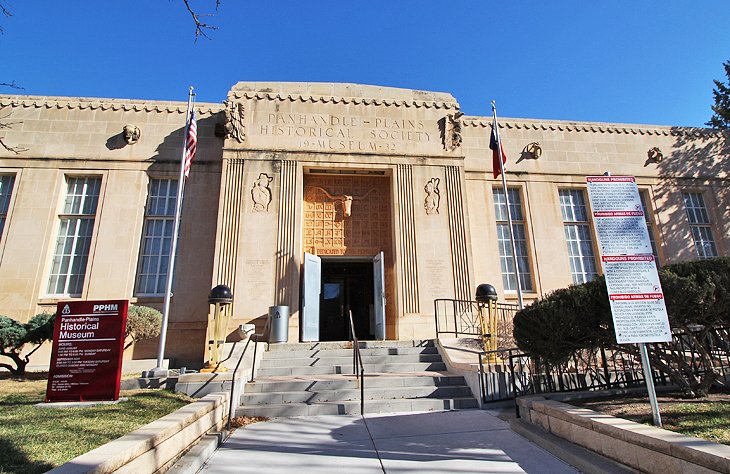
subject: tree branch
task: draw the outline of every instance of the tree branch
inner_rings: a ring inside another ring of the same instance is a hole
[[[0,12],[3,16],[7,17],[11,17],[12,15],[9,10],[5,7],[5,3],[4,2],[0,2]],[[4,33],[4,30],[2,26],[0,26],[0,34]]]
[[[200,15],[196,13],[190,5],[188,0],[182,0],[186,8],[190,14],[192,18],[195,23],[195,42],[201,36],[207,39],[211,39],[206,35],[206,30],[217,30],[218,27],[202,22],[200,18],[204,16],[214,16],[211,14],[204,14]],[[216,6],[215,8],[217,12],[220,5],[220,0],[216,0]]]
[[[8,87],[19,90],[24,90],[24,88],[16,84],[15,81],[11,81],[13,82],[7,83],[4,82],[0,83],[0,87]]]
[[[0,139],[0,146],[6,150],[11,152],[15,154],[19,154],[29,150],[27,148],[19,147],[15,147],[7,145],[4,141],[4,135]],[[0,117],[0,129],[10,129],[14,125],[18,124],[22,124],[24,122],[8,122],[2,121],[11,115],[9,114],[3,117]]]

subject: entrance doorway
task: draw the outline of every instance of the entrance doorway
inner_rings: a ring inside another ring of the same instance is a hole
[[[358,339],[385,339],[385,294],[383,256],[382,252],[373,257],[321,257],[304,252],[301,316],[301,341],[342,341],[350,339],[349,310],[353,315],[353,322]]]
[[[358,339],[369,340],[375,339],[373,296],[373,266],[371,262],[355,261],[346,261],[340,258],[322,259],[321,276],[322,284],[320,298],[320,318],[319,341],[341,341],[350,339],[349,318],[349,312],[352,312],[355,333]]]

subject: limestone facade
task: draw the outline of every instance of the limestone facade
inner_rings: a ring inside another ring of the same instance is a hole
[[[374,256],[383,253],[384,335],[391,339],[434,337],[433,302],[436,298],[472,299],[476,284],[487,282],[497,287],[502,301],[514,302],[517,294],[505,286],[500,255],[499,199],[502,182],[492,177],[491,117],[463,116],[451,94],[349,84],[241,82],[232,87],[225,104],[197,104],[199,149],[186,185],[167,352],[180,365],[199,365],[204,359],[209,288],[227,283],[234,292],[230,329],[252,321],[262,327],[269,305],[288,305],[291,310],[289,341],[306,337],[302,325],[310,282],[303,278],[305,252],[321,258],[320,332],[329,323],[323,312],[352,309],[366,337],[376,337],[378,269],[372,266]],[[155,261],[153,221],[165,218],[151,212],[149,193],[177,179],[185,122],[185,103],[87,98],[0,96],[0,114],[13,124],[0,135],[6,145],[25,151],[0,151],[0,313],[23,321],[67,298],[123,298],[161,308],[162,295],[148,266]],[[698,258],[693,233],[711,237],[716,255],[730,254],[729,135],[706,129],[502,118],[499,127],[506,153],[509,196],[519,198],[523,257],[528,301],[575,282],[576,257],[572,262],[566,235],[570,226],[588,228],[588,238],[593,236],[591,221],[564,223],[566,205],[585,196],[585,175],[634,175],[646,201],[648,218],[661,264]],[[95,211],[80,216],[87,220],[88,258],[73,257],[77,267],[64,271],[60,233],[77,214],[67,208],[70,179],[77,183],[99,183]],[[155,340],[137,344],[129,357],[153,357]],[[78,285],[52,286],[50,277],[63,272]],[[594,239],[579,242],[583,251],[598,255]],[[690,223],[690,215],[707,221]]]

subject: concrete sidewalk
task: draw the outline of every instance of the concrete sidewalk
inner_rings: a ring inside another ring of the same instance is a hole
[[[340,474],[375,473],[475,473],[496,472],[569,473],[578,471],[512,431],[506,422],[484,411],[477,410],[379,415],[353,416],[331,416],[280,418],[239,429],[217,450],[201,472],[206,474],[221,473],[321,473],[336,472]]]

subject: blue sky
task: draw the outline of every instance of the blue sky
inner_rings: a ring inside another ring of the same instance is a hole
[[[0,19],[4,32],[0,39],[0,82],[14,81],[26,88],[23,94],[170,100],[186,100],[187,85],[195,85],[199,101],[220,102],[234,83],[241,81],[351,82],[453,93],[467,115],[490,115],[489,100],[496,100],[500,116],[567,120],[700,126],[711,116],[713,79],[724,79],[722,62],[730,59],[730,3],[719,1],[468,1],[393,0],[345,1],[265,1],[223,0],[217,14],[204,20],[220,28],[209,33],[210,39],[194,40],[194,27],[181,0],[82,1],[78,0],[4,0],[13,17]],[[214,12],[215,0],[190,0],[200,12]],[[0,93],[15,93],[3,87]]]

